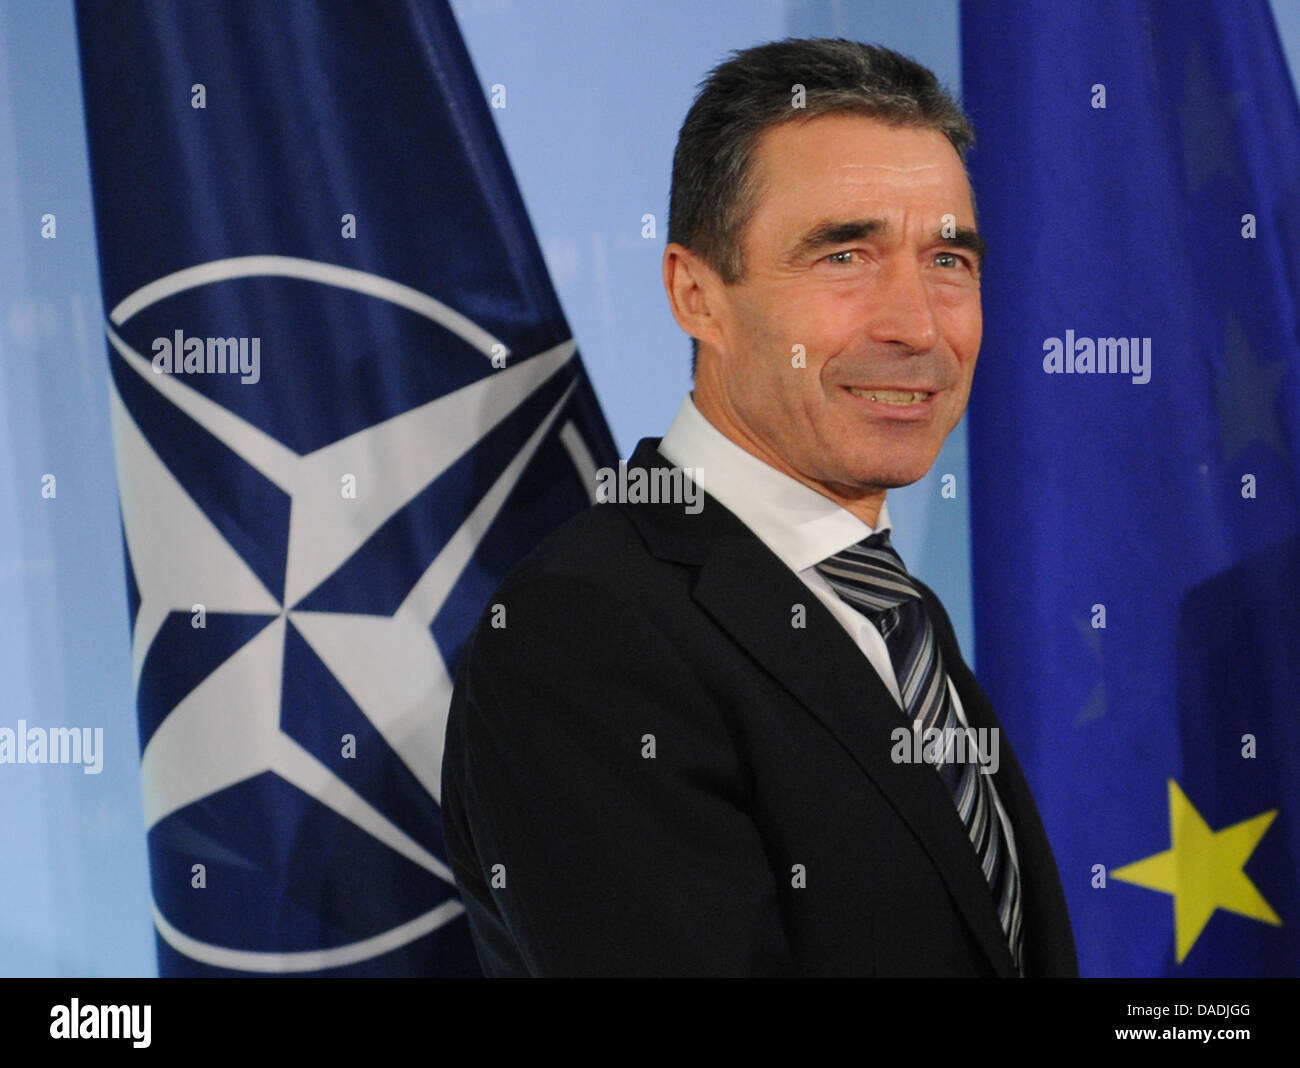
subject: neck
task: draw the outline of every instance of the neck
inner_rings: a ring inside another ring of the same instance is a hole
[[[877,524],[886,493],[884,488],[860,488],[820,482],[803,474],[749,433],[739,421],[731,418],[723,405],[716,403],[708,390],[694,389],[690,396],[700,414],[717,430],[735,444],[764,463],[830,499],[874,529]]]

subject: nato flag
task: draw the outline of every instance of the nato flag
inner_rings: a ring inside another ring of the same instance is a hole
[[[477,966],[444,852],[438,806],[445,715],[459,650],[498,580],[554,526],[591,502],[595,470],[616,455],[550,282],[482,92],[448,6],[440,0],[351,4],[158,1],[77,6],[107,338],[157,943],[162,974],[474,975]]]
[[[1294,668],[1300,628],[1300,113],[1267,4],[1107,0],[1092,4],[985,3],[962,6],[964,90],[979,142],[970,159],[981,227],[991,247],[983,287],[986,327],[971,409],[971,490],[978,668],[1027,772],[1059,861],[1084,974],[1132,976],[1295,975],[1300,957],[1300,695]]]

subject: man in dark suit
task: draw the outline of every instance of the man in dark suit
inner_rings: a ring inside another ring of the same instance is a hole
[[[962,158],[973,137],[965,119],[928,70],[890,51],[850,41],[780,41],[738,53],[709,76],[683,126],[674,160],[665,283],[674,316],[696,346],[694,387],[664,438],[642,440],[624,474],[603,484],[613,497],[557,530],[502,583],[463,655],[449,716],[442,795],[447,850],[487,974],[820,974],[990,976],[1076,975],[1075,951],[1056,865],[1023,775],[932,591],[909,575],[890,545],[885,490],[919,480],[965,409],[981,334],[979,274],[983,253]]]

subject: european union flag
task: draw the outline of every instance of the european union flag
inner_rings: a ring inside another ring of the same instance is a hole
[[[124,5],[81,2],[77,7],[109,359],[158,953],[162,974],[476,974],[477,966],[444,852],[438,806],[445,714],[459,651],[495,585],[552,527],[590,503],[597,469],[616,455],[549,280],[485,100],[449,8],[442,0],[349,4],[155,1]]]
[[[984,3],[963,5],[964,92],[979,140],[971,158],[981,228],[992,246],[983,286],[986,327],[971,409],[972,507],[978,669],[1026,768],[1061,868],[1085,975],[1296,975],[1300,958],[1300,698],[1294,668],[1300,629],[1300,111],[1265,0],[1223,3],[1110,0],[1091,4]]]

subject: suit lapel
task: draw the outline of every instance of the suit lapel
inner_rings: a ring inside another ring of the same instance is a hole
[[[964,828],[938,774],[929,765],[894,763],[892,731],[908,722],[872,667],[846,632],[815,595],[745,525],[714,499],[708,498],[699,515],[687,515],[680,505],[632,507],[625,509],[652,551],[662,558],[696,564],[700,569],[692,594],[702,609],[839,741],[915,835],[947,885],[954,900],[998,975],[1016,974],[990,892]],[[659,439],[644,439],[628,466],[661,467],[668,464],[655,448]],[[805,606],[805,627],[791,625],[796,605]]]
[[[1077,975],[1077,960],[1070,931],[1070,921],[1054,856],[1025,775],[989,700],[961,656],[949,621],[931,590],[922,586],[939,635],[941,651],[971,726],[998,728],[1000,766],[995,778],[997,790],[1014,828],[1020,865],[1026,934],[1026,962],[1028,975]]]

